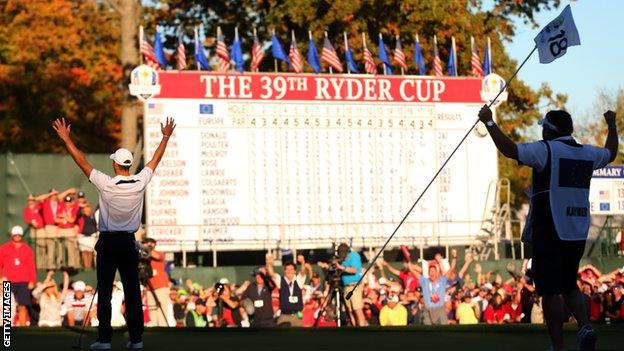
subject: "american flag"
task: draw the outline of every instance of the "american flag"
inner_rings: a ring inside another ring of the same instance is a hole
[[[178,70],[184,70],[187,66],[186,60],[185,49],[184,44],[181,37],[180,36],[176,54],[176,61]]]
[[[225,44],[223,35],[219,26],[217,32],[217,46],[216,50],[218,58],[219,64],[219,68],[221,71],[225,71],[229,70],[230,66],[230,58],[229,53]]]
[[[362,34],[363,40],[363,57],[365,65],[365,69],[366,73],[371,74],[377,74],[377,70],[375,62],[372,54],[367,47],[365,39],[364,33]]]
[[[610,200],[610,192],[607,190],[600,190],[599,193],[599,199],[602,200]]]
[[[398,35],[396,37],[396,46],[394,52],[394,60],[398,66],[399,65],[403,70],[407,70],[406,60],[405,59],[405,55],[402,49],[400,39]]]
[[[474,39],[475,38],[471,37],[471,48],[472,46],[471,63],[472,73],[475,75],[479,77],[483,77],[484,74],[481,64],[477,50],[477,48],[474,44]]]
[[[440,59],[438,50],[437,45],[437,39],[434,35],[434,46],[433,44],[434,54],[433,64],[434,70],[434,76],[443,76],[442,65],[441,59]]]
[[[141,53],[143,56],[146,62],[146,64],[154,68],[154,69],[158,69],[160,67],[156,58],[153,47],[144,39],[141,44],[140,49]]]
[[[260,65],[264,58],[264,51],[261,46],[257,36],[256,30],[254,28],[254,37],[252,47],[251,70],[254,71],[258,70]]]
[[[321,60],[328,64],[332,68],[341,74],[343,72],[343,68],[335,50],[331,44],[327,37],[325,37],[321,55]]]
[[[289,56],[291,63],[292,68],[296,73],[300,73],[302,70],[303,65],[302,58],[297,48],[295,39],[294,34],[294,32],[292,32],[292,39],[290,47]]]

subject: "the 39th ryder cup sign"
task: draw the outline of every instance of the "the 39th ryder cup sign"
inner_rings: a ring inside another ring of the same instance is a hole
[[[166,251],[195,250],[245,250],[280,245],[294,245],[298,248],[329,247],[333,241],[347,240],[357,246],[382,244],[434,173],[477,119],[478,111],[502,81],[472,77],[392,76],[270,73],[226,73],[189,71],[159,73],[161,92],[145,103],[144,122],[145,155],[151,156],[161,139],[160,122],[168,116],[175,118],[177,127],[146,194],[146,221],[148,233]],[[468,244],[480,228],[490,182],[497,179],[497,155],[490,140],[472,133],[398,232],[393,243],[411,245],[416,242]]]

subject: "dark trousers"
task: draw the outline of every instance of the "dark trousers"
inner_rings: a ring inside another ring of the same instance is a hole
[[[129,335],[132,342],[137,342],[141,341],[144,328],[144,323],[138,271],[138,248],[133,233],[117,232],[102,232],[95,247],[97,254],[98,304],[97,309],[97,315],[99,323],[98,332],[98,342],[110,342],[112,333],[111,322],[111,302],[113,281],[118,268],[125,298],[125,312]]]

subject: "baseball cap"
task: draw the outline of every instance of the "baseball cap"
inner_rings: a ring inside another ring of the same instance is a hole
[[[74,282],[72,286],[74,291],[82,291],[84,292],[86,288],[86,285],[84,281],[79,280],[79,281]]]
[[[565,111],[561,110],[553,110],[546,113],[544,118],[539,120],[538,124],[544,127],[552,130],[560,134],[565,135],[570,135],[573,131],[573,124],[572,119],[569,113]]]
[[[195,305],[199,305],[206,306],[206,301],[203,299],[198,299],[195,301]]]
[[[85,193],[83,191],[79,191],[77,194],[78,199],[79,198],[83,198],[85,197]]]
[[[114,153],[110,155],[110,159],[112,160],[119,165],[124,166],[131,166],[133,162],[133,157],[132,153],[128,150],[124,148],[119,148]]]
[[[11,234],[12,236],[16,235],[20,235],[23,236],[23,228],[20,226],[15,226],[11,228]]]
[[[68,195],[68,197],[67,195],[64,199],[65,202],[70,202],[72,201],[72,197]]]
[[[219,281],[219,283],[226,285],[230,284],[229,283],[229,280],[226,278],[221,278]]]

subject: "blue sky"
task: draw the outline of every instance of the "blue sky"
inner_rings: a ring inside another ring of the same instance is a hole
[[[574,116],[594,118],[587,115],[591,108],[599,90],[615,91],[620,87],[624,87],[624,72],[622,68],[624,57],[624,0],[582,0],[572,1],[562,0],[560,7],[554,10],[538,12],[536,19],[541,28],[534,28],[517,20],[516,35],[511,43],[504,44],[509,55],[520,63],[534,46],[534,38],[542,27],[559,14],[567,4],[571,4],[573,16],[581,39],[581,45],[569,48],[565,56],[549,64],[539,64],[537,51],[519,72],[519,77],[533,88],[539,88],[542,82],[547,82],[555,92],[568,94],[567,108]]]

